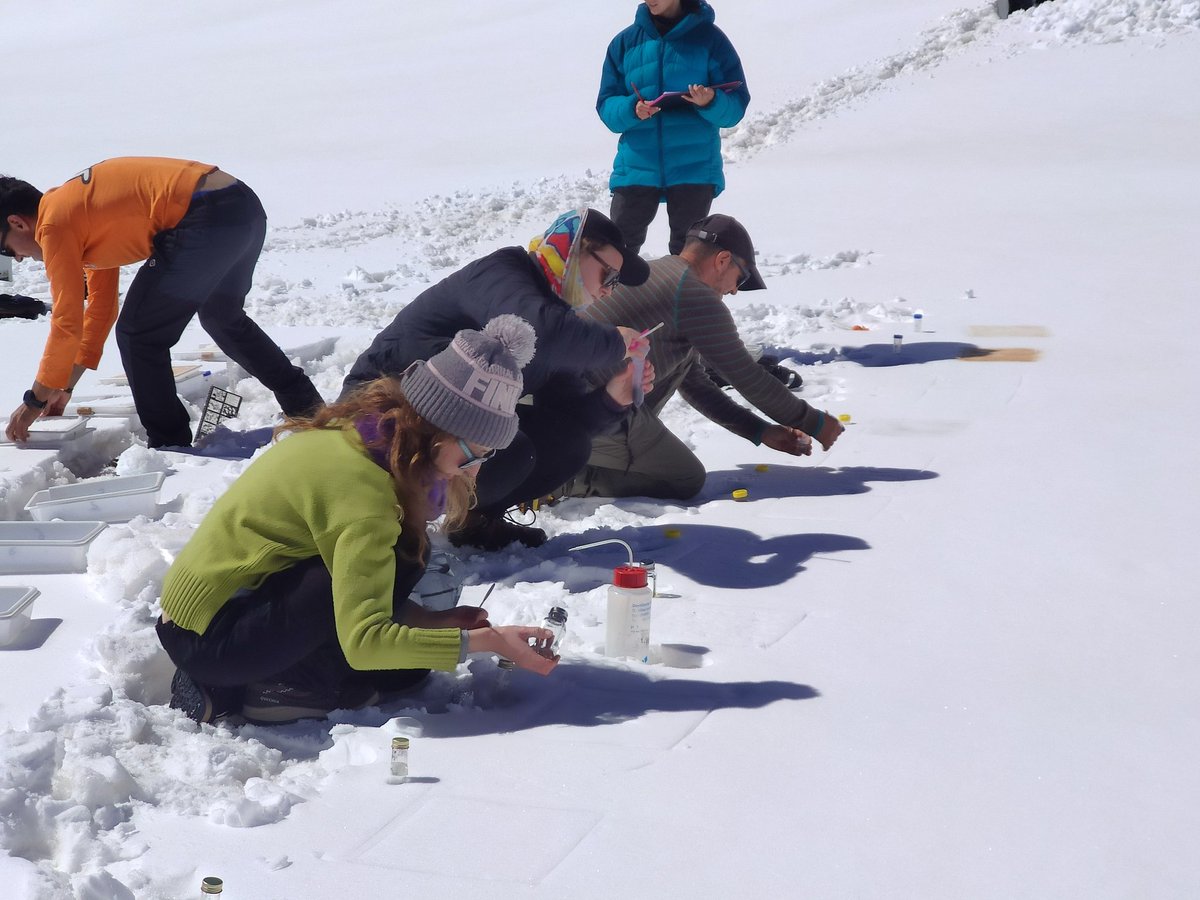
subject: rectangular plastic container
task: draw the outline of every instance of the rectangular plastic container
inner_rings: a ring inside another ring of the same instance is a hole
[[[0,646],[6,646],[16,641],[21,635],[30,621],[33,603],[40,593],[36,588],[23,586],[0,587]]]
[[[37,419],[29,427],[29,438],[21,444],[27,447],[56,447],[81,435],[87,422],[87,416],[57,416]],[[0,442],[10,443],[4,435],[0,430]]]
[[[62,522],[0,522],[0,574],[71,573],[87,571],[87,549],[91,542],[105,527],[105,523],[97,521],[66,521]]]
[[[177,384],[200,375],[201,368],[198,364],[184,363],[173,363],[172,368],[174,378]],[[124,373],[100,378],[98,383],[109,385],[128,386],[128,377]]]
[[[24,508],[35,521],[46,522],[56,519],[71,521],[95,521],[113,523],[125,522],[139,515],[157,517],[158,497],[165,473],[157,472],[135,475],[93,479],[75,484],[52,487],[35,493]]]

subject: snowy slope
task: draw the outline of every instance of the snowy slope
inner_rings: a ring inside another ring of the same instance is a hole
[[[744,337],[779,350],[805,377],[804,397],[852,420],[835,450],[801,462],[743,443],[678,403],[667,417],[706,462],[711,477],[698,504],[567,502],[543,513],[545,548],[469,558],[469,599],[498,584],[487,606],[496,622],[534,621],[554,602],[571,610],[564,664],[547,680],[518,673],[509,695],[497,695],[494,661],[483,656],[404,703],[283,728],[197,727],[164,708],[170,669],[151,631],[158,588],[169,559],[243,463],[125,449],[118,434],[78,452],[69,465],[90,476],[121,452],[117,472],[168,470],[162,519],[110,526],[91,549],[88,574],[48,578],[34,619],[43,643],[0,653],[5,682],[0,838],[14,897],[191,897],[203,875],[221,875],[230,898],[397,893],[434,897],[675,896],[1186,898],[1195,894],[1197,695],[1195,513],[1196,305],[1200,227],[1200,4],[1058,0],[1000,22],[987,5],[854,3],[720,3],[717,16],[744,55],[755,99],[748,119],[727,137],[729,189],[717,205],[750,226],[770,291],[730,299]],[[217,4],[203,21],[120,3],[102,24],[54,4],[15,21],[16,39],[53,32],[70,64],[39,69],[9,131],[3,168],[49,185],[101,156],[151,152],[212,158],[259,189],[274,220],[250,309],[288,347],[335,335],[336,347],[304,362],[328,397],[369,336],[427,284],[492,247],[522,242],[573,203],[603,204],[614,141],[590,112],[602,49],[633,8],[562,10],[528,0],[451,22],[439,11],[362,3],[351,16],[325,3]],[[704,648],[701,669],[622,664],[601,657],[607,553],[566,547],[619,535],[659,563],[653,641]],[[0,447],[0,493],[11,516],[38,485],[73,478],[53,453]],[[45,323],[0,322],[3,371],[22,387],[35,364]],[[391,735],[411,735],[414,782],[385,784]],[[269,424],[273,405],[257,384],[244,381],[246,428]],[[957,358],[973,348],[1035,350],[1029,363]],[[45,296],[41,267],[19,265],[16,288]]]

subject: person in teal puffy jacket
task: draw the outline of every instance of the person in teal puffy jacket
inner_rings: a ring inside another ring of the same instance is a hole
[[[647,0],[638,7],[633,24],[619,33],[608,46],[596,107],[602,122],[620,136],[610,184],[613,194],[610,216],[622,231],[627,247],[639,251],[660,203],[666,201],[670,228],[669,253],[679,254],[689,226],[708,215],[713,200],[724,188],[719,129],[735,126],[743,117],[750,99],[740,59],[726,35],[715,26],[715,10],[704,0]]]

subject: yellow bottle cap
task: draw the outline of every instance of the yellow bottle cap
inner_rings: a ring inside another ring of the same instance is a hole
[[[758,464],[754,467],[756,472],[766,472],[770,469],[768,464]]]
[[[663,533],[666,538],[673,539],[680,537],[682,532],[676,528],[666,528]]]
[[[747,489],[736,489],[730,494],[734,500],[744,500],[750,495]]]
[[[851,421],[851,415],[843,413],[837,416],[838,420],[843,423]]]

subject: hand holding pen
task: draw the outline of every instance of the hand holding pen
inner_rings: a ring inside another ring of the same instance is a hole
[[[635,408],[639,407],[643,404],[645,395],[644,375],[645,375],[646,356],[649,351],[650,343],[647,339],[650,334],[662,327],[665,323],[661,322],[656,325],[640,333],[636,339],[629,344],[629,350],[632,356],[632,401]]]

